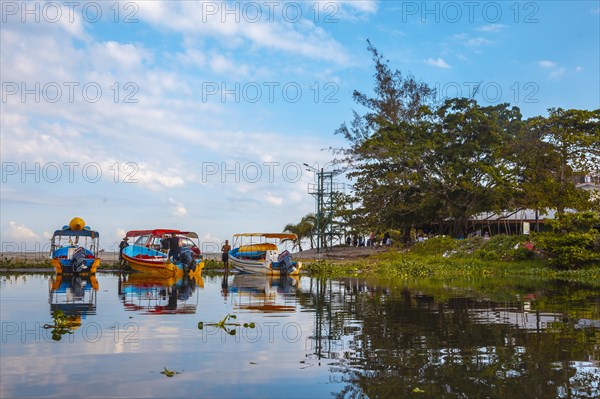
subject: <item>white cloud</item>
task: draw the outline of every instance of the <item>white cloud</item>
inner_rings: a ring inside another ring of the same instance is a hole
[[[476,29],[479,31],[484,32],[498,32],[504,30],[507,26],[503,24],[494,23],[490,24],[484,25]]]
[[[247,77],[250,73],[250,69],[248,65],[241,63],[237,62],[230,57],[225,57],[224,55],[216,54],[210,57],[210,65],[213,71],[223,75],[226,75],[234,77]]]
[[[542,61],[538,61],[538,65],[542,68],[550,71],[548,74],[548,78],[551,79],[557,79],[563,76],[566,72],[566,68],[559,66],[556,62],[548,60],[540,60]]]
[[[350,7],[355,9],[361,12],[372,14],[376,13],[378,8],[378,0],[364,0],[360,1],[352,0],[341,0],[336,2],[339,3],[344,7]],[[330,3],[330,0],[319,0],[320,2],[325,4]]]
[[[434,58],[427,58],[429,59],[425,60],[425,63],[432,66],[440,68],[451,68],[451,66],[445,62],[442,58],[432,59]]]
[[[558,68],[549,73],[548,77],[551,79],[557,79],[561,77],[565,74],[567,68],[561,67],[559,68]]]
[[[276,196],[269,192],[264,196],[264,200],[273,205],[279,206],[283,204],[283,198],[278,196]]]
[[[546,69],[555,67],[556,65],[556,63],[548,60],[542,60],[538,62],[538,64],[539,66]]]
[[[484,45],[488,45],[494,43],[490,40],[482,37],[471,37],[464,33],[459,33],[450,36],[449,39],[456,41],[465,46],[470,47],[479,47]]]
[[[575,72],[579,72],[583,71],[584,68],[580,66],[577,66],[575,70],[577,71]]]
[[[40,236],[34,232],[34,231],[22,224],[18,224],[14,221],[9,221],[8,226],[5,231],[3,235],[3,241],[7,241],[14,240],[20,243],[23,241],[30,242],[33,240],[38,240]]]
[[[141,2],[139,14],[140,18],[158,27],[171,29],[188,37],[204,37],[208,36],[223,40],[225,45],[246,46],[248,40],[253,47],[285,51],[290,53],[321,60],[326,60],[344,64],[350,59],[341,45],[324,30],[318,26],[309,18],[303,18],[295,23],[285,22],[280,8],[278,14],[260,5],[263,3],[256,3],[262,10],[263,19],[253,20],[254,16],[246,15],[241,8],[236,15],[225,13],[224,3],[203,2],[199,4],[195,2]],[[375,6],[367,2],[367,4],[353,7],[364,10],[371,10]]]
[[[117,68],[130,71],[138,69],[143,66],[143,61],[152,61],[150,53],[141,46],[127,43],[123,44],[113,41],[101,42],[91,45],[90,54],[94,59],[94,63],[99,70],[105,71],[109,71]]]
[[[469,38],[465,43],[467,46],[472,47],[479,47],[479,46],[492,44],[493,42],[489,40],[482,37],[476,37],[474,38]]]
[[[169,204],[170,202],[173,206],[173,210],[172,215],[174,216],[181,217],[186,215],[187,211],[183,204],[171,198],[169,198]]]
[[[174,167],[164,168],[165,169],[155,166],[151,166],[147,164],[141,164],[138,171],[131,175],[131,179],[134,179],[147,188],[153,191],[157,191],[166,188],[171,188],[183,186],[184,182],[182,169]],[[134,173],[131,169],[129,172]]]

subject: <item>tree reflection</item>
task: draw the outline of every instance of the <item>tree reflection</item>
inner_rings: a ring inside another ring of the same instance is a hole
[[[299,299],[315,310],[315,329],[310,338],[313,343],[311,350],[316,359],[338,359],[329,363],[331,373],[344,375],[345,387],[334,395],[339,398],[441,397],[456,398],[502,398],[599,397],[600,371],[599,365],[600,325],[597,318],[584,321],[572,315],[597,315],[598,296],[583,295],[589,300],[583,301],[573,287],[548,285],[537,290],[537,300],[525,301],[512,294],[513,300],[496,300],[479,292],[464,292],[453,296],[439,295],[434,291],[410,286],[394,287],[369,283],[355,279],[339,281],[311,279],[310,293]],[[562,309],[556,301],[550,301],[546,291],[555,298],[563,296],[576,297],[579,304],[588,308],[571,308],[572,302],[565,300]]]

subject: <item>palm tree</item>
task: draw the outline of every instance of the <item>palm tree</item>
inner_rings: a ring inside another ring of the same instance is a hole
[[[298,224],[287,224],[282,231],[286,232],[296,234],[297,238],[294,240],[292,240],[294,245],[293,249],[297,247],[301,253],[302,249],[301,245],[301,241],[305,238],[309,238],[311,245],[311,250],[314,246],[313,232],[314,230],[314,224],[316,220],[314,214],[309,214],[304,216]],[[282,240],[285,241],[290,241],[288,240]]]
[[[310,246],[312,250],[315,245],[314,235],[317,222],[316,214],[310,213],[301,218],[300,224],[302,224],[306,234],[305,234],[304,238],[310,238]]]

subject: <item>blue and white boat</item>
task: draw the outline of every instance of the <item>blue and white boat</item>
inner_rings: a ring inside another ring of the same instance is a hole
[[[293,261],[289,251],[278,248],[284,241],[297,239],[296,234],[280,233],[243,233],[233,235],[233,249],[229,251],[229,261],[233,267],[241,272],[271,275],[298,275],[303,263]]]

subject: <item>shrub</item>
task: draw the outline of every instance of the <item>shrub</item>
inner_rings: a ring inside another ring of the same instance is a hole
[[[517,249],[513,249],[512,252],[512,259],[515,260],[530,260],[536,258],[536,252],[534,251],[521,246],[520,245]]]
[[[581,268],[593,263],[600,262],[600,253],[598,243],[600,239],[600,234],[592,227],[600,224],[600,219],[597,213],[591,212],[583,212],[585,213],[565,214],[560,216],[559,219],[552,222],[553,231],[549,232],[541,233],[536,236],[537,246],[548,259],[551,265],[557,267],[570,269]]]
[[[500,255],[496,252],[491,250],[482,249],[478,251],[477,250],[477,255],[480,259],[485,260],[499,260],[501,259]]]
[[[598,238],[598,234],[595,230],[588,232],[570,232],[565,234],[554,232],[543,233],[538,236],[537,243],[538,248],[542,250],[552,266],[569,269],[580,268],[592,263],[600,262],[600,253],[594,250],[595,243]]]
[[[458,249],[458,241],[448,236],[441,236],[437,237],[431,238],[425,241],[416,243],[411,249],[411,252],[422,254],[431,254],[440,255],[450,251],[454,251]]]

